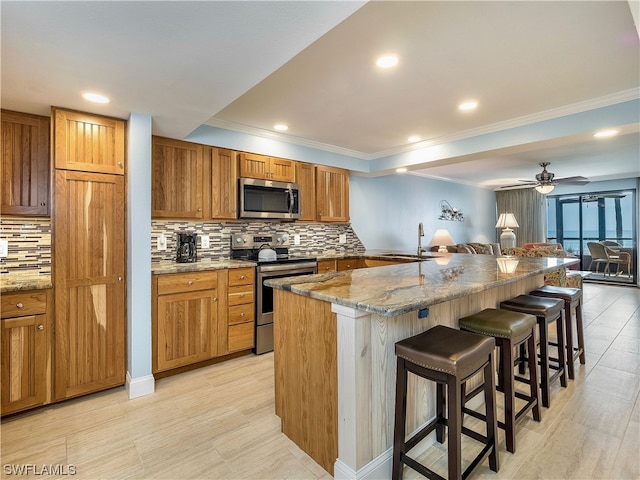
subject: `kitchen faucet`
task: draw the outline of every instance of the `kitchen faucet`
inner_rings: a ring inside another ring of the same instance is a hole
[[[421,238],[424,237],[424,229],[422,221],[418,226],[418,244],[417,253],[418,257],[421,257],[423,253],[428,251],[428,249],[423,248],[421,244]]]

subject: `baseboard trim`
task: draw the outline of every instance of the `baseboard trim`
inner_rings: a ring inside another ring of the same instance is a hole
[[[130,400],[136,398],[148,395],[153,394],[155,390],[155,380],[152,374],[133,379],[128,371],[126,374],[126,387],[128,394]]]

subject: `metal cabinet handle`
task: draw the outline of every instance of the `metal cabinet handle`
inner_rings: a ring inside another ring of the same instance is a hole
[[[240,298],[242,298],[246,295],[243,293],[242,293],[240,294]]]
[[[118,166],[123,167],[123,162],[118,162]]]
[[[202,208],[197,208],[197,211],[200,212],[202,211]]]
[[[245,316],[245,313],[243,312],[241,312],[240,316],[243,317]]]
[[[46,206],[46,202],[42,202],[41,201],[40,206]]]
[[[218,299],[216,298],[218,297],[214,297],[213,300],[215,302],[217,302]]]
[[[186,283],[191,286],[192,284],[193,286],[193,281],[190,280]]]
[[[241,280],[245,279],[245,277],[246,276],[242,275],[240,277]]]
[[[39,324],[37,327],[38,330],[40,331],[44,330],[44,326],[43,324]]]
[[[123,277],[122,276],[118,276],[118,280],[120,283],[123,279]]]
[[[20,302],[16,304],[16,307],[20,309],[24,307],[24,304],[21,302]]]

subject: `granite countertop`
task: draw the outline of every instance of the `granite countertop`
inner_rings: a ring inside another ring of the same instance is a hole
[[[52,277],[51,274],[42,274],[31,271],[25,272],[18,272],[4,273],[0,276],[0,293],[5,293],[17,291],[21,291],[47,289],[53,287]]]
[[[256,262],[228,259],[218,259],[216,260],[204,259],[193,263],[180,263],[173,261],[164,261],[152,264],[151,270],[153,274],[164,274],[214,270],[252,267],[256,267]]]
[[[509,283],[576,263],[578,259],[535,257],[530,258],[498,257],[490,255],[445,254],[440,257],[423,261],[371,268],[268,280],[266,284],[274,288],[290,291],[294,293],[384,316],[395,316]],[[512,267],[516,270],[512,273],[506,273]]]

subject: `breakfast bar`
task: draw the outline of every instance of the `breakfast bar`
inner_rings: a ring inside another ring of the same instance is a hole
[[[372,268],[269,280],[268,285],[274,288],[274,353],[276,413],[282,420],[282,431],[335,478],[390,478],[393,436],[395,377],[394,343],[439,325],[458,327],[458,319],[487,308],[497,308],[500,302],[543,286],[545,274],[577,262],[574,258],[517,258],[482,255],[449,254],[441,257]],[[432,384],[410,377],[407,400],[412,417],[408,418],[407,432],[414,432],[435,416],[434,391]]]

